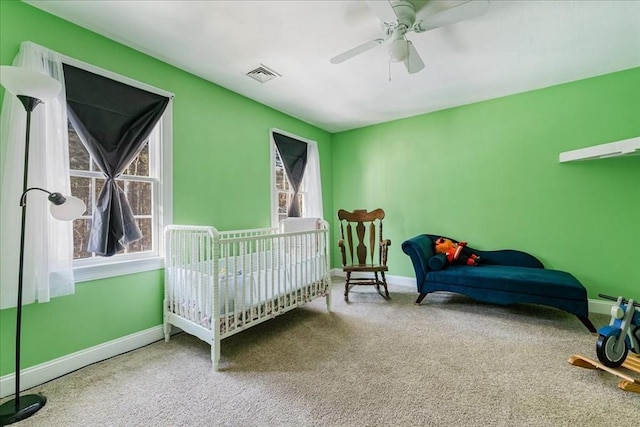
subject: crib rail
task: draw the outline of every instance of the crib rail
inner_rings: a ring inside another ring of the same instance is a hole
[[[319,229],[286,233],[276,228],[228,231],[222,232],[211,226],[193,226],[171,225],[165,229],[166,249],[165,272],[165,333],[168,334],[167,325],[174,324],[212,344],[218,356],[212,352],[215,368],[219,357],[219,341],[223,338],[284,313],[317,297],[328,295],[329,277],[329,231],[326,223],[322,222]]]

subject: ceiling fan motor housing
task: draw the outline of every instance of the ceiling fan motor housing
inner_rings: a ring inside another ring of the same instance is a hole
[[[404,0],[399,0],[395,1],[391,1],[392,7],[397,17],[397,21],[398,25],[404,25],[408,30],[412,27],[415,22],[416,16],[415,7],[411,2]]]

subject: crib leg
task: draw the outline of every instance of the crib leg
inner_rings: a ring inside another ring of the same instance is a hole
[[[163,329],[165,342],[168,342],[170,338],[171,326],[167,321],[167,309],[168,303],[166,299],[164,300],[163,311]]]
[[[217,372],[219,371],[220,349],[220,341],[214,339],[211,346],[211,354],[212,366],[214,371]]]
[[[220,371],[219,370],[219,366],[220,352],[219,345],[215,345],[215,342],[212,346],[212,354],[211,354],[213,370],[216,372]]]
[[[216,319],[213,323],[212,327],[214,328],[212,332],[211,352],[211,356],[213,368],[214,372],[218,372],[219,368],[220,352],[220,317],[218,313],[214,312],[215,318]]]
[[[325,300],[326,301],[327,311],[331,312],[331,291],[330,287],[327,287],[326,291]]]

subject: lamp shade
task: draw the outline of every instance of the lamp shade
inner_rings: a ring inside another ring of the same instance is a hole
[[[55,218],[59,220],[66,221],[70,221],[76,219],[82,215],[86,211],[86,206],[84,202],[80,199],[72,196],[64,196],[65,201],[60,204],[51,203],[50,208],[51,215]]]
[[[0,66],[0,84],[8,91],[17,96],[26,96],[43,101],[51,99],[57,96],[60,92],[62,88],[61,83],[50,76],[24,68],[11,66]]]

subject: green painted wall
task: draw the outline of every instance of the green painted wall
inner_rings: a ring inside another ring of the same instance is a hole
[[[422,233],[440,234],[468,242],[479,249],[515,248],[530,252],[540,258],[547,267],[569,271],[585,284],[591,299],[602,293],[640,298],[640,266],[635,248],[640,241],[640,156],[559,164],[558,155],[564,151],[640,136],[640,68],[625,71],[337,134],[333,138],[334,207],[339,208],[384,208],[387,214],[384,232],[393,242],[389,259],[390,275],[414,276],[410,260],[401,250],[402,241]]]
[[[222,229],[262,227],[270,225],[270,165],[268,131],[270,127],[276,127],[318,142],[321,159],[326,218],[332,215],[331,134],[229,91],[20,2],[0,0],[0,64],[10,65],[22,41],[32,41],[66,55],[174,93],[174,222],[189,224],[212,224]],[[162,271],[155,271],[110,279],[76,284],[76,295],[57,298],[46,304],[33,304],[24,308],[22,364],[24,368],[38,364],[161,324],[162,320]],[[15,309],[0,310],[0,375],[11,373],[14,367]]]

